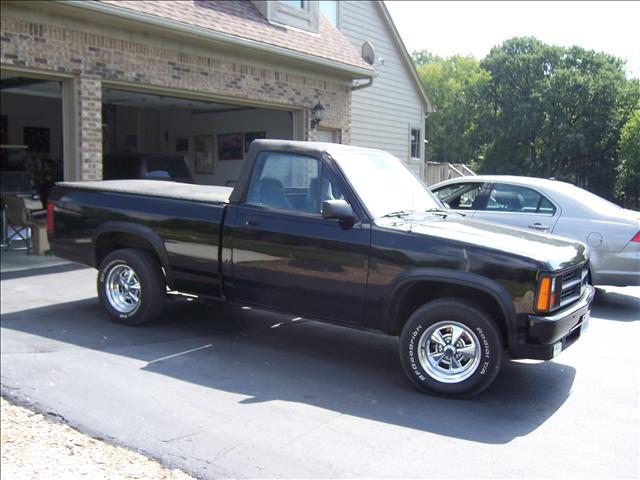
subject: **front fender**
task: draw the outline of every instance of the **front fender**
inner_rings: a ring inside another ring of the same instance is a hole
[[[389,293],[384,303],[386,315],[386,331],[392,331],[401,298],[403,289],[408,286],[417,282],[435,282],[462,286],[480,291],[492,297],[500,307],[507,326],[509,344],[513,344],[517,338],[516,312],[512,298],[502,285],[491,279],[474,273],[438,268],[418,268],[404,271],[396,277],[390,286]]]

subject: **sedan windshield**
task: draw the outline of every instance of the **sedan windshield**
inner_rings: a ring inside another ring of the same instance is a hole
[[[382,151],[362,151],[336,152],[333,156],[353,188],[374,218],[378,218],[389,215],[398,216],[414,212],[422,212],[438,210],[443,207],[433,196],[421,180],[415,176],[403,162],[396,157]]]

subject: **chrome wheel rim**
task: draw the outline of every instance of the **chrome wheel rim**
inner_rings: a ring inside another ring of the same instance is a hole
[[[481,353],[479,340],[473,331],[463,324],[452,321],[444,321],[433,325],[424,332],[419,341],[418,348],[418,357],[421,365],[428,375],[438,381],[445,383],[459,383],[469,378],[476,370],[480,362]]]
[[[126,265],[117,265],[108,272],[107,278],[105,283],[106,295],[110,305],[117,311],[124,314],[132,312],[140,303],[141,289],[139,280],[134,270]]]

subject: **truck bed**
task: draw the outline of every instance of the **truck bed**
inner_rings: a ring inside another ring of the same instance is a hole
[[[212,203],[227,204],[233,191],[231,187],[200,185],[153,180],[140,180],[133,179],[129,180],[91,181],[87,182],[61,182],[56,185],[69,189],[98,190],[104,192],[123,193],[135,195],[149,196]]]
[[[219,251],[222,220],[233,189],[228,187],[209,186],[153,180],[136,180],[132,179],[88,182],[66,182],[56,184],[49,199],[56,203],[54,233],[51,237],[50,243],[53,254],[81,263],[98,267],[104,255],[103,250],[115,245],[137,248],[158,252],[167,275],[169,286],[182,291],[213,296],[220,295],[220,282]]]

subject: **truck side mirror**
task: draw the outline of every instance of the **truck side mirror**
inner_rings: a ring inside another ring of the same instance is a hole
[[[336,219],[342,222],[353,224],[357,220],[354,212],[350,204],[345,199],[339,199],[337,200],[331,200],[323,201],[322,206],[322,214],[324,219]]]

